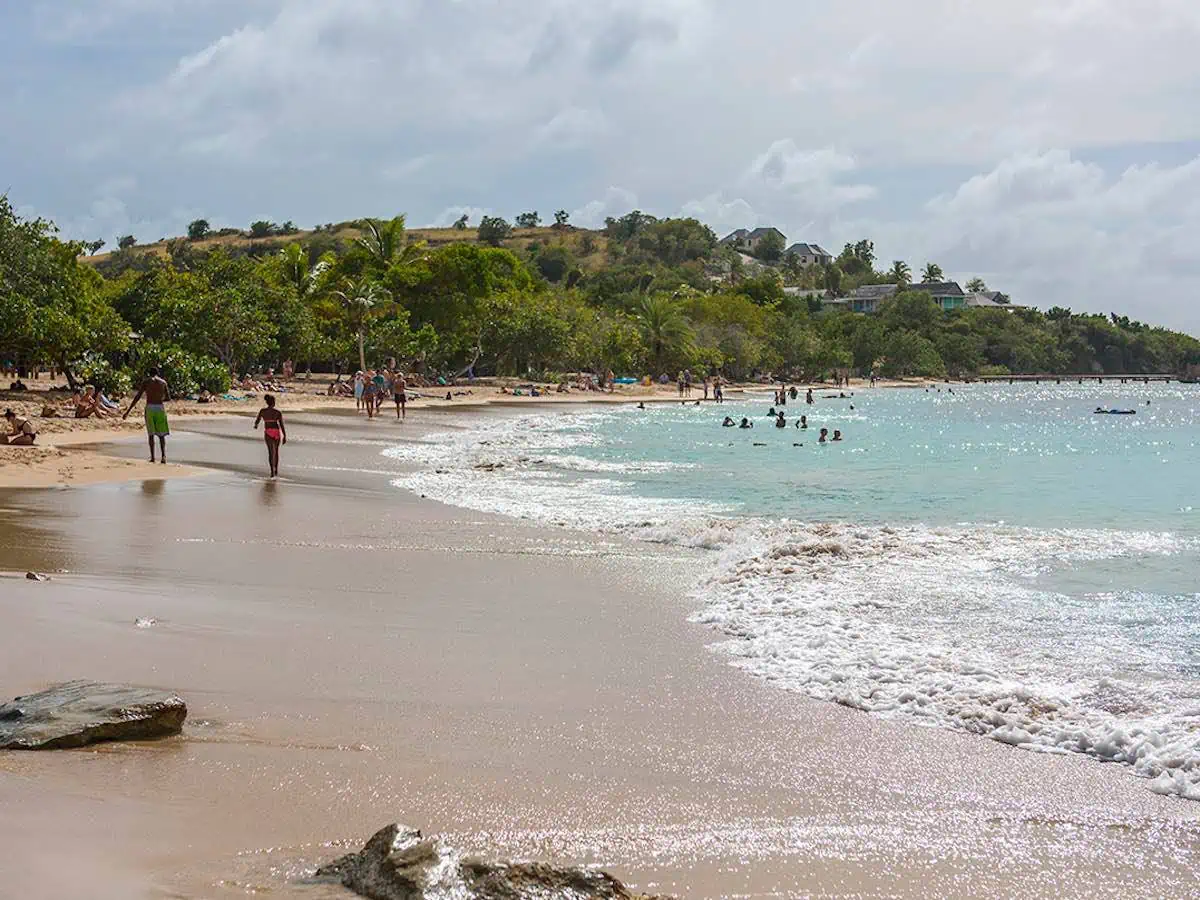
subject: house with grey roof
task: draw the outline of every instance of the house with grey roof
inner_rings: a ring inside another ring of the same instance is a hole
[[[986,291],[967,294],[963,305],[972,308],[996,308],[1008,310],[1023,309],[1028,308],[1021,304],[1014,303],[1006,295],[999,291]]]
[[[815,243],[798,242],[793,244],[784,251],[784,257],[793,257],[802,266],[807,266],[819,264],[830,264],[833,260],[833,256],[827,251]]]
[[[752,230],[737,229],[724,237],[717,243],[721,246],[731,247],[739,251],[753,255],[761,242],[769,233],[776,233],[782,241],[786,241],[786,236],[775,227],[760,227]]]
[[[871,313],[877,312],[881,303],[898,292],[902,287],[898,284],[875,284],[856,287],[848,298],[848,307],[852,312]]]

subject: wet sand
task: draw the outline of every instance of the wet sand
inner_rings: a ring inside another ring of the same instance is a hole
[[[0,570],[58,572],[48,584],[0,578],[0,689],[9,696],[72,677],[125,680],[179,689],[190,702],[183,738],[58,753],[0,755],[0,893],[17,897],[236,897],[255,891],[310,898],[346,896],[340,889],[299,883],[306,872],[390,821],[401,820],[494,854],[599,863],[638,887],[692,897],[1010,897],[1195,896],[1200,856],[1200,807],[1152,794],[1125,769],[1084,759],[1028,753],[975,738],[888,722],[786,693],[728,667],[704,647],[713,635],[687,622],[687,590],[700,557],[452,509],[404,494],[388,484],[401,465],[378,454],[393,441],[421,433],[422,425],[314,414],[291,416],[281,483],[262,480],[266,454],[245,420],[215,418],[171,439],[172,459],[214,470],[205,478],[103,484],[70,491],[0,491]],[[453,425],[453,414],[427,413],[422,420]],[[135,442],[113,451],[135,459],[143,449]]]

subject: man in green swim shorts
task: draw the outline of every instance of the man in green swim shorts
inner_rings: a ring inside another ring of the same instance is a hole
[[[155,438],[158,438],[161,463],[166,464],[165,440],[169,433],[169,426],[164,404],[169,397],[169,389],[167,383],[160,375],[158,367],[148,369],[147,377],[142,383],[122,418],[126,419],[143,395],[146,399],[145,410],[145,420],[148,438],[151,463],[155,462]]]

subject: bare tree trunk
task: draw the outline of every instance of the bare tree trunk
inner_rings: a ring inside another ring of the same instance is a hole
[[[357,333],[358,346],[360,363],[360,370],[364,372],[367,370],[365,360],[364,339],[365,341],[364,329],[360,328]]]

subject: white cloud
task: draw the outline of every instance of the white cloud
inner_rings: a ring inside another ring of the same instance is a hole
[[[618,217],[636,208],[638,202],[637,195],[623,188],[612,186],[607,189],[603,198],[594,200],[571,212],[570,221],[573,225],[586,228],[598,228],[603,226],[605,218],[609,216]]]
[[[1124,310],[1144,319],[1200,330],[1200,311],[1184,300],[1200,294],[1200,272],[1193,247],[1200,245],[1200,157],[1175,166],[1132,166],[1114,177],[1060,149],[1037,154],[1020,154],[1002,161],[990,171],[965,180],[956,190],[931,200],[926,214],[914,223],[894,222],[876,233],[891,234],[890,244],[920,260],[933,259],[961,277],[983,272],[993,286],[1044,308],[1055,304],[1096,311]]]
[[[376,209],[406,211],[413,222],[456,219],[447,210],[467,197],[493,210],[575,207],[573,222],[597,225],[640,204],[657,215],[681,210],[721,229],[767,223],[835,250],[843,241],[873,236],[882,255],[938,259],[947,269],[1020,286],[1030,294],[1106,305],[1121,293],[1133,312],[1200,327],[1200,313],[1155,299],[1193,291],[1197,191],[1193,167],[1180,163],[1181,148],[1200,141],[1200,5],[1193,0],[1011,0],[1003,4],[878,0],[820,4],[711,0],[252,0],[33,0],[0,9],[0,36],[24,54],[8,113],[11,133],[44,135],[34,151],[22,141],[0,142],[0,170],[13,174],[13,195],[87,237],[124,217],[130,230],[172,234],[201,212],[215,221],[247,222],[267,208],[275,220],[338,221]],[[96,192],[97,172],[132,172],[137,182],[128,189]],[[1138,282],[1125,263],[1156,269]]]

